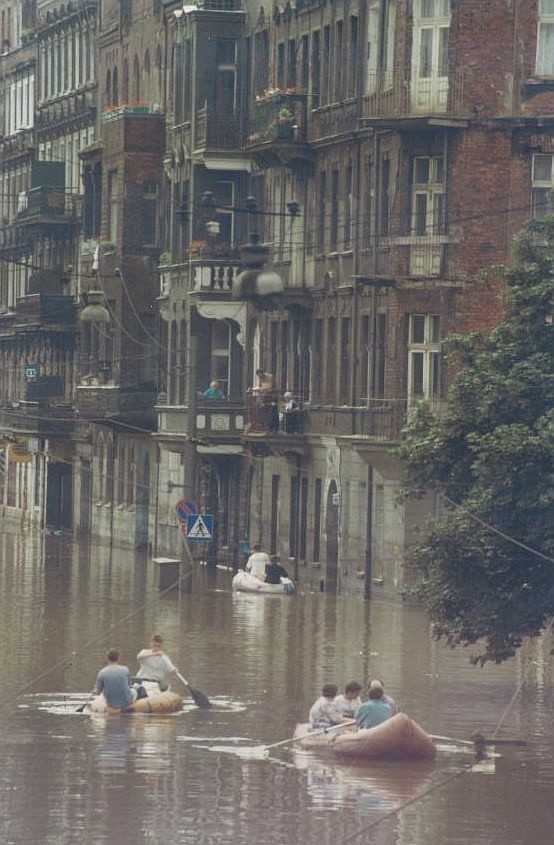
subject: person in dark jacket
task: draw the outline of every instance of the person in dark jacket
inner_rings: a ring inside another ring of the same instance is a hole
[[[280,565],[278,555],[271,555],[270,562],[266,567],[265,582],[271,584],[277,584],[281,583],[281,578],[289,578],[287,571]]]

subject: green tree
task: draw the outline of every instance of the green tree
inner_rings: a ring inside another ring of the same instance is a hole
[[[420,496],[430,490],[442,492],[447,509],[443,518],[430,520],[423,528],[418,544],[407,554],[407,568],[413,575],[414,591],[428,607],[437,637],[445,637],[451,646],[478,644],[471,661],[482,664],[491,659],[498,663],[513,655],[525,636],[538,637],[554,612],[554,381],[554,217],[533,221],[515,240],[515,263],[510,269],[493,268],[505,278],[504,319],[486,338],[477,334],[449,337],[445,352],[455,374],[449,393],[448,411],[442,416],[434,416],[426,405],[416,407],[408,420],[402,445],[396,451],[406,463],[405,496]]]

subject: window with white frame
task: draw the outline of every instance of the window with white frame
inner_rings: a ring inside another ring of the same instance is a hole
[[[554,0],[539,0],[539,12],[537,43],[536,71],[539,76],[554,76]]]
[[[430,157],[415,157],[414,162],[412,221],[412,234],[419,237],[440,234],[444,232],[445,222],[445,177],[444,160],[442,156],[434,156]]]
[[[540,218],[552,213],[553,209],[554,179],[554,156],[550,154],[538,154],[533,156],[532,161],[532,180],[531,203],[531,214],[533,218]]]
[[[432,401],[441,399],[440,352],[440,319],[438,315],[424,315],[414,314],[409,316],[408,361],[408,399],[409,403],[420,400]]]

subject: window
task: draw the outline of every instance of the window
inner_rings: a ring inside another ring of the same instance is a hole
[[[214,320],[210,322],[212,326],[211,343],[211,371],[210,375],[211,379],[218,381],[225,395],[229,395],[230,355],[230,348],[231,336],[229,326],[226,322],[218,320]]]
[[[316,242],[318,247],[323,250],[325,242],[325,228],[326,206],[326,172],[322,171],[319,175],[318,197],[317,212],[317,221]]]
[[[537,37],[537,74],[540,76],[554,76],[554,0],[539,0],[539,29]]]
[[[301,54],[300,77],[300,87],[303,92],[308,92],[309,76],[309,35],[303,35],[301,39]]]
[[[339,404],[344,405],[348,404],[349,400],[349,377],[352,370],[352,363],[350,360],[350,345],[351,319],[348,317],[342,317],[341,322],[340,355],[339,388]]]
[[[420,400],[434,401],[441,398],[440,349],[440,319],[438,315],[411,315],[409,319],[408,362],[408,396],[409,402]]]
[[[289,528],[289,552],[291,556],[296,557],[297,551],[298,525],[299,488],[299,481],[298,476],[294,475],[290,479],[290,495]]]
[[[113,170],[108,173],[107,187],[108,201],[107,237],[110,241],[116,242],[118,234],[117,230],[118,226],[118,208],[117,185],[117,170]]]
[[[332,175],[331,200],[330,219],[330,247],[331,251],[336,251],[338,246],[338,233],[339,211],[339,174],[338,170],[333,170]]]
[[[221,38],[217,40],[216,51],[216,59],[217,63],[215,101],[216,114],[233,115],[236,110],[236,39],[229,39]]]
[[[283,392],[288,389],[288,320],[283,320],[280,325],[280,369],[277,381],[280,388]]]
[[[272,475],[271,492],[271,516],[270,539],[270,549],[271,553],[276,553],[278,545],[279,515],[279,497],[280,475]]]
[[[329,71],[331,59],[330,34],[330,26],[324,26],[323,35],[323,47],[322,64],[321,87],[321,103],[325,104],[329,102]]]
[[[312,109],[318,108],[320,101],[321,66],[321,56],[320,31],[316,30],[313,34],[312,39],[311,61]]]
[[[295,39],[289,39],[287,45],[287,58],[286,81],[286,88],[295,88],[296,84],[296,43]]]
[[[277,88],[285,88],[285,44],[282,42],[278,44],[277,57]]]
[[[314,321],[313,328],[313,337],[311,353],[311,361],[312,369],[311,382],[312,390],[310,400],[316,403],[321,400],[322,380],[322,372],[323,336],[323,320],[320,318]]]
[[[343,83],[343,21],[337,21],[335,27],[334,60],[334,102],[340,101],[344,98]]]
[[[314,502],[313,523],[314,527],[313,546],[313,562],[319,562],[320,558],[321,521],[322,486],[322,482],[321,478],[316,478],[314,486]]]
[[[381,163],[380,196],[380,221],[379,230],[381,235],[385,236],[389,236],[390,226],[390,158],[384,158]]]
[[[307,517],[308,495],[308,478],[303,477],[301,481],[300,504],[299,551],[299,557],[302,561],[306,559],[307,545]]]
[[[436,235],[444,233],[445,223],[445,188],[444,183],[445,177],[443,156],[435,157],[416,157],[414,161],[413,221],[411,232],[417,236]]]
[[[335,399],[336,375],[336,318],[329,318],[327,326],[326,366],[326,372],[325,401],[329,404],[333,404]]]
[[[356,71],[359,65],[358,48],[358,17],[354,15],[350,17],[349,23],[350,35],[349,55],[346,56],[346,71],[347,77],[346,96],[350,98],[354,97],[356,93]]]
[[[352,230],[353,226],[352,207],[352,196],[353,170],[350,164],[346,167],[345,182],[344,209],[344,226],[343,249],[347,250],[351,247],[352,241]]]
[[[157,181],[145,181],[143,185],[142,218],[142,244],[153,245],[157,244],[157,211],[158,189]]]
[[[254,39],[255,62],[254,75],[254,91],[259,94],[267,90],[269,83],[269,34],[266,29],[261,32],[255,34]]]
[[[533,218],[540,218],[552,213],[553,209],[554,175],[554,156],[543,154],[533,155],[532,164],[532,181],[531,204],[531,213]]]

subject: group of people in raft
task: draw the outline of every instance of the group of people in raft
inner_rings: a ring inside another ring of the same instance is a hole
[[[141,650],[137,656],[140,668],[133,678],[128,667],[119,663],[119,652],[115,649],[110,649],[107,653],[107,664],[98,673],[92,695],[99,695],[103,693],[108,706],[112,710],[120,710],[129,706],[138,699],[147,697],[146,691],[142,684],[144,680],[158,683],[161,691],[167,690],[172,676],[177,675],[177,670],[170,659],[162,650],[163,640],[162,635],[154,634],[151,639],[149,648]]]
[[[372,680],[369,686],[368,697],[367,701],[362,701],[360,695],[363,687],[356,681],[351,681],[346,684],[344,693],[338,696],[338,687],[334,684],[324,684],[321,695],[312,706],[309,713],[309,722],[311,730],[325,730],[355,720],[358,727],[367,729],[378,725],[395,715],[398,711],[398,706],[393,698],[385,694],[382,680]]]

